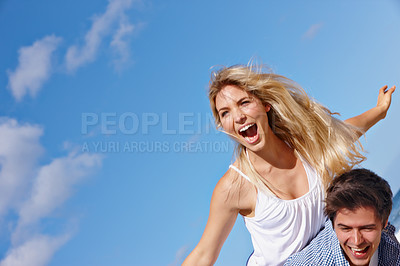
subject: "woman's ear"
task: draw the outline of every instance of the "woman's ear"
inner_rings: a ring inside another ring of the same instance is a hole
[[[271,106],[268,102],[265,106],[266,113],[267,112],[269,112],[271,108]]]

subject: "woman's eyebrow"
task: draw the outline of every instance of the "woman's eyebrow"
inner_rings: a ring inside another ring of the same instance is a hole
[[[221,110],[228,109],[230,109],[228,107],[224,106],[224,107],[219,108],[221,109],[217,109],[218,114]]]
[[[249,98],[250,97],[247,96],[243,97],[236,102],[242,102],[244,100]]]
[[[239,103],[248,98],[250,97],[247,96],[245,96],[241,98],[236,102]],[[217,109],[218,114],[221,110],[228,109],[230,109],[226,106],[224,106],[219,109]]]

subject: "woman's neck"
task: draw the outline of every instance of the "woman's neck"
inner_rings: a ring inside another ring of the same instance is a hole
[[[261,168],[265,169],[266,168],[271,168],[287,169],[291,169],[296,166],[297,157],[296,157],[293,149],[286,143],[280,139],[274,134],[271,134],[271,137],[268,141],[268,145],[263,149],[259,151],[255,152],[248,150],[248,155],[250,160],[252,164],[256,170]]]

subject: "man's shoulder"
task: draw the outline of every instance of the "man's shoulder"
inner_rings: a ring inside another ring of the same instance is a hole
[[[380,245],[379,246],[379,265],[400,265],[400,244],[397,239],[395,235],[395,227],[389,223],[382,232]]]
[[[332,226],[330,219],[325,224],[325,226],[311,242],[301,251],[290,256],[284,266],[307,265],[334,265],[335,257],[337,252],[337,248],[339,248],[337,238]]]

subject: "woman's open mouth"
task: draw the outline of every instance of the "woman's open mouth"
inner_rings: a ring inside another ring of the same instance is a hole
[[[243,127],[239,130],[239,134],[243,137],[244,137],[246,141],[250,144],[252,144],[256,142],[259,138],[258,129],[257,125],[254,122],[253,124],[249,124]]]

